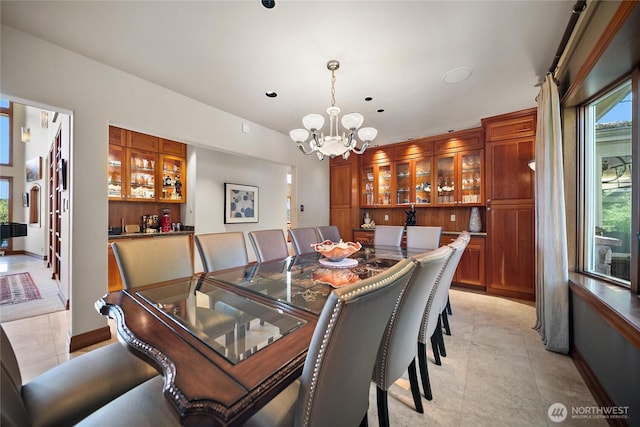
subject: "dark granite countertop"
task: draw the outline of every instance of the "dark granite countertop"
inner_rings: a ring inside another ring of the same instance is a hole
[[[152,233],[131,233],[111,234],[107,235],[109,240],[115,240],[125,238],[141,238],[160,237],[164,237],[174,235],[190,235],[194,234],[194,230],[184,230],[180,231],[170,232],[158,233],[160,232]]]

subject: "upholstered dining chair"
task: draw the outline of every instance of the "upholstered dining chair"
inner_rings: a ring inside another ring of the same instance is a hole
[[[274,260],[281,260],[288,257],[289,253],[286,240],[283,231],[280,229],[270,229],[268,230],[264,230],[252,231],[248,233],[249,239],[253,247],[258,263],[266,262]]]
[[[406,244],[407,248],[411,248],[431,250],[440,247],[440,242],[442,227],[434,226],[408,226],[406,230]]]
[[[156,369],[128,351],[122,344],[116,342],[88,352],[54,367],[24,383],[13,347],[3,328],[0,327],[1,374],[0,385],[0,425],[17,427],[30,426],[71,426],[123,394],[154,377],[163,380]]]
[[[288,230],[289,235],[293,244],[294,250],[297,255],[308,254],[316,251],[310,246],[321,241],[319,236],[315,227],[302,227],[300,228],[293,228]]]
[[[423,413],[422,405],[417,376],[415,360],[416,352],[416,344],[424,311],[433,290],[454,250],[446,245],[437,249],[412,257],[417,266],[416,270],[404,291],[400,296],[385,330],[378,352],[377,359],[373,375],[373,379],[376,384],[379,427],[384,427],[389,425],[387,398],[387,390],[408,370],[412,394],[417,413]]]
[[[159,282],[191,276],[194,274],[193,265],[193,257],[189,235],[176,235],[159,237],[126,239],[117,240],[112,243],[112,247],[122,279],[124,287],[128,289]]]
[[[220,233],[211,233],[195,235],[195,240],[196,246],[201,258],[204,271],[207,273],[219,270],[243,266],[248,264],[248,258],[244,236],[243,232],[224,232]],[[236,319],[236,336],[241,340],[245,335],[245,331],[250,328],[250,323],[254,316],[248,315],[243,309],[242,304],[238,304],[238,300],[228,301],[226,293],[219,293],[219,300],[215,302],[215,309]],[[216,296],[210,295],[210,299]]]
[[[401,246],[404,226],[389,226],[377,225],[374,229],[374,246]]]
[[[408,226],[406,232],[406,238],[407,248],[429,249],[430,250],[438,248],[440,245],[442,227],[434,226]],[[449,304],[447,301],[447,308],[451,314],[451,309]]]
[[[432,400],[432,394],[428,378],[426,348],[427,339],[431,342],[434,358],[437,365],[441,365],[440,355],[446,356],[446,352],[444,346],[444,340],[442,335],[441,314],[446,305],[448,293],[453,277],[463,253],[470,239],[469,232],[463,231],[454,241],[448,245],[453,251],[450,259],[442,273],[440,280],[435,285],[424,312],[418,337],[418,363],[423,385],[424,395],[428,400]]]
[[[247,265],[248,263],[247,249],[243,232],[230,232],[199,234],[194,237],[197,249],[200,255],[203,267],[205,272],[209,272]]]
[[[325,226],[321,226],[317,227],[317,231],[321,241],[329,240],[336,243],[342,240],[338,227],[334,225],[329,225]]]
[[[189,235],[175,235],[149,238],[139,238],[118,240],[112,243],[112,247],[121,275],[124,288],[129,289],[155,283],[193,276],[193,254]],[[212,336],[218,336],[225,335],[228,343],[232,341],[236,325],[235,318],[219,311],[206,310],[203,314],[207,319],[206,325],[195,325],[199,327],[206,327],[206,332]]]
[[[330,294],[318,319],[304,364],[302,375],[246,422],[245,426],[358,426],[366,420],[369,403],[369,390],[371,378],[382,336],[399,295],[405,288],[415,268],[415,263],[404,258],[393,266],[377,275],[334,290]]]

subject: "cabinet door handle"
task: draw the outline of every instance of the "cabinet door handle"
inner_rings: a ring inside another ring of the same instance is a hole
[[[487,205],[490,205],[491,204],[491,200],[489,197],[486,202]]]

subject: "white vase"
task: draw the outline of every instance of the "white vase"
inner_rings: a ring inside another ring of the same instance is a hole
[[[469,224],[469,230],[472,232],[480,232],[482,228],[482,225],[479,211],[478,207],[473,207],[471,210],[471,214]]]

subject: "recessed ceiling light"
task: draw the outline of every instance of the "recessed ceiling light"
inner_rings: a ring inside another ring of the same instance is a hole
[[[446,73],[442,77],[442,82],[449,84],[453,84],[461,82],[465,80],[471,76],[473,72],[472,68],[464,67],[459,67],[451,70]]]
[[[377,112],[380,113],[384,112],[384,109],[378,109]]]
[[[373,98],[371,97],[366,97],[364,100],[368,102],[373,100]]]
[[[261,0],[261,2],[264,7],[268,9],[273,9],[271,8],[275,7],[275,0]]]
[[[274,91],[269,91],[265,92],[265,95],[270,98],[274,98],[278,96],[276,92]]]

